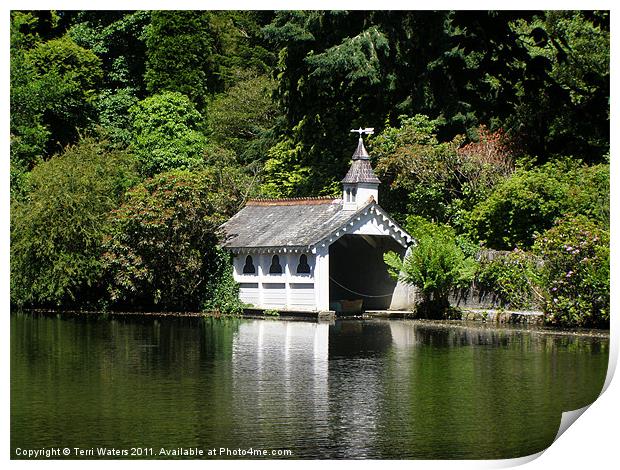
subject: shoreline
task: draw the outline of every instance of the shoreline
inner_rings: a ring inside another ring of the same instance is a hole
[[[308,312],[304,315],[283,312],[279,315],[271,315],[258,314],[255,310],[238,315],[219,314],[211,312],[180,312],[164,311],[160,312],[126,311],[67,310],[41,309],[10,309],[11,315],[18,313],[24,313],[49,316],[59,315],[76,316],[74,317],[84,316],[93,318],[118,317],[151,318],[225,318],[296,321],[326,322],[332,324],[336,321],[405,321],[428,327],[517,331],[521,330],[539,334],[558,335],[569,335],[605,338],[610,338],[610,329],[557,327],[536,323],[501,321],[487,321],[479,317],[475,319],[470,318],[452,319],[427,319],[404,316],[399,311],[395,316],[361,314],[357,315],[335,316],[325,319],[320,317],[314,312]],[[523,312],[531,315],[537,312]],[[514,312],[504,311],[504,313],[513,314]],[[464,314],[469,311],[465,310]]]

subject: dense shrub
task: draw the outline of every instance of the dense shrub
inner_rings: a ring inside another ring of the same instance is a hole
[[[448,297],[452,289],[468,286],[473,279],[477,268],[477,263],[473,258],[467,257],[457,242],[454,232],[450,227],[433,224],[417,218],[409,220],[415,221],[415,226],[408,229],[418,242],[402,260],[395,252],[389,252],[384,255],[384,260],[392,277],[419,288],[422,297],[422,301],[418,309],[419,313],[431,317],[439,317],[444,315],[449,307]]]
[[[29,174],[24,195],[14,200],[11,209],[11,302],[20,305],[52,306],[84,304],[100,297],[101,266],[100,257],[108,212],[119,204],[127,188],[137,181],[134,158],[125,152],[106,152],[103,145],[87,138],[46,162],[40,164]]]
[[[532,247],[535,234],[550,229],[556,219],[566,214],[583,214],[600,221],[604,226],[609,224],[609,165],[599,165],[588,167],[577,161],[565,159],[529,169],[520,169],[507,180],[498,186],[489,197],[478,204],[469,216],[469,222],[473,238],[482,240],[488,247],[501,250]]]
[[[489,260],[481,260],[480,267],[475,280],[476,285],[479,289],[492,292],[498,297],[501,307],[522,308],[530,308],[540,303],[539,270],[537,259],[529,252],[516,249],[506,254],[500,254]]]
[[[534,246],[534,251],[543,258],[542,283],[545,294],[545,312],[548,323],[564,326],[608,326],[610,311],[610,258],[609,233],[584,216],[579,216],[560,220],[555,226],[538,237]]]
[[[229,196],[220,185],[217,177],[211,170],[195,173],[177,170],[161,174],[142,183],[128,192],[125,203],[111,214],[111,229],[105,244],[106,250],[103,260],[110,279],[109,289],[112,300],[117,304],[142,309],[199,310],[204,297],[208,282],[217,270],[217,228],[224,220]]]

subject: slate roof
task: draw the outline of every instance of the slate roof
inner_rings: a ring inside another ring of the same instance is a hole
[[[358,145],[352,157],[353,160],[348,172],[343,180],[340,181],[343,183],[370,183],[379,184],[380,181],[375,174],[370,163],[370,157],[366,150],[361,137],[359,137]]]
[[[380,181],[375,174],[368,160],[354,160],[345,177],[340,181],[343,183],[372,183],[379,184]]]
[[[297,199],[250,200],[243,209],[221,226],[224,236],[224,241],[221,245],[225,248],[268,248],[273,247],[306,248],[320,241],[336,229],[344,225],[373,202],[357,211],[343,210],[342,199],[324,198],[301,198]]]

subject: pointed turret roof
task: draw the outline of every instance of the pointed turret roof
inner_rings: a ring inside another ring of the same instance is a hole
[[[380,181],[375,174],[370,163],[370,157],[365,148],[362,137],[360,136],[357,147],[352,157],[352,163],[350,168],[344,179],[340,182],[345,183],[367,183],[380,184]]]
[[[365,148],[362,137],[360,135],[357,148],[356,149],[352,157],[353,160],[363,159],[368,160],[370,159],[369,155],[366,149]]]

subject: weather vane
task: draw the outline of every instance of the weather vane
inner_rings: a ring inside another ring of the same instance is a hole
[[[349,132],[354,132],[359,133],[361,139],[362,134],[367,134],[369,135],[374,133],[374,128],[368,128],[362,129],[361,127],[358,129],[353,129]]]

